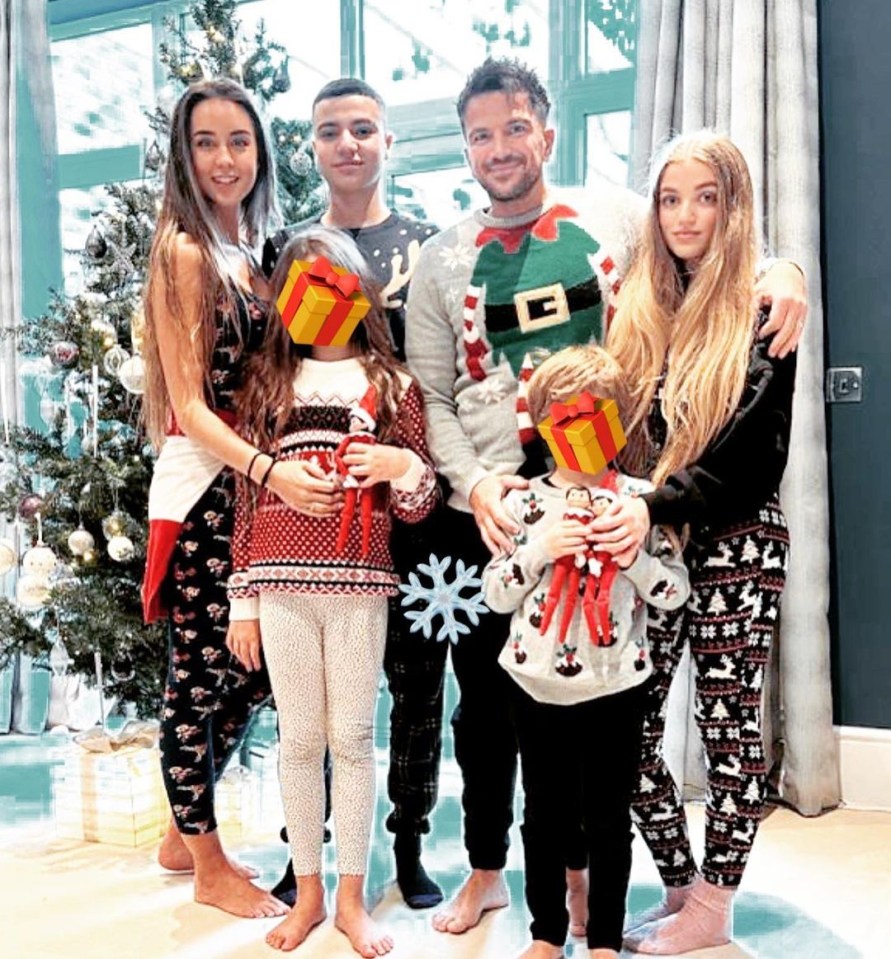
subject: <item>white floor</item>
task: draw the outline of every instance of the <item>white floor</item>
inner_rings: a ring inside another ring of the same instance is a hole
[[[57,838],[51,818],[0,829],[0,955],[5,959],[258,959],[275,955],[262,939],[275,920],[239,920],[192,902],[189,877],[164,874],[154,862],[154,846],[133,849]],[[891,958],[891,814],[840,810],[808,821],[787,810],[775,810],[764,821],[737,905],[734,944],[719,949],[698,951],[696,959],[856,959]],[[488,915],[479,928],[456,938],[431,929],[428,914],[408,911],[393,884],[382,878],[368,891],[377,901],[374,914],[389,927],[397,943],[392,959],[508,959],[527,942],[527,921],[522,904],[522,880],[516,835],[507,873],[513,899],[511,907]],[[457,779],[452,768],[444,770],[443,799],[424,861],[448,892],[455,890],[463,876],[464,852],[455,836]],[[276,834],[280,821],[268,795],[241,836],[230,836],[228,846],[263,871],[262,881],[271,885],[280,873],[286,853]],[[304,959],[356,959],[346,940],[328,920],[294,955]],[[644,847],[636,847],[630,905],[632,912],[652,903],[657,895],[656,874]],[[390,876],[387,837],[377,831],[370,875]],[[702,809],[692,807],[693,835],[702,835]],[[580,959],[587,956],[583,943],[569,943],[565,954]]]

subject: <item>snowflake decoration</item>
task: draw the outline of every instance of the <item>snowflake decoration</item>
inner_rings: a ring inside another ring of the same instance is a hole
[[[478,588],[482,585],[482,580],[476,576],[477,566],[466,567],[462,559],[456,561],[454,579],[448,582],[445,576],[452,561],[451,556],[440,559],[431,553],[428,563],[419,563],[417,567],[419,572],[430,579],[430,585],[422,585],[420,578],[414,571],[408,574],[408,584],[400,584],[399,589],[405,594],[400,603],[404,607],[419,601],[425,605],[423,609],[405,611],[404,615],[411,623],[410,632],[422,631],[425,638],[431,638],[435,617],[440,616],[443,622],[436,635],[436,641],[442,641],[447,638],[456,645],[460,634],[469,634],[470,627],[457,619],[457,614],[463,612],[472,625],[478,625],[480,615],[489,611]],[[461,595],[464,589],[477,589],[470,597]]]
[[[473,261],[473,251],[469,246],[458,244],[452,247],[443,247],[439,252],[444,266],[453,272],[460,267],[470,266]]]
[[[493,377],[489,377],[477,386],[477,394],[483,405],[495,405],[501,402],[507,394],[504,383]]]
[[[136,249],[135,243],[127,246],[120,246],[114,243],[109,244],[112,256],[111,262],[109,266],[109,272],[118,278],[121,283],[125,283],[133,278],[135,267],[133,259]]]

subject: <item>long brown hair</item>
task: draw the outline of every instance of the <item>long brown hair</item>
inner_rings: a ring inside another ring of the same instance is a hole
[[[395,358],[388,325],[383,310],[378,285],[357,246],[350,236],[340,231],[314,225],[300,231],[283,249],[270,280],[273,299],[266,333],[262,346],[249,360],[242,389],[237,400],[240,431],[261,449],[271,449],[273,442],[283,431],[294,404],[293,384],[303,358],[310,355],[311,346],[294,344],[273,303],[284,287],[293,260],[311,260],[320,255],[326,257],[332,265],[341,267],[359,276],[361,289],[372,303],[370,311],[357,327],[351,340],[359,349],[359,357],[369,381],[377,391],[377,438],[384,442],[392,435],[402,388],[399,373],[404,371]]]
[[[191,117],[196,106],[207,99],[226,99],[245,109],[251,119],[257,150],[257,177],[253,188],[241,205],[240,240],[249,250],[256,247],[265,234],[270,221],[276,217],[274,167],[262,121],[247,91],[232,79],[214,79],[191,84],[179,100],[173,112],[162,203],[150,254],[148,279],[144,296],[146,325],[143,349],[146,366],[146,388],[143,414],[149,435],[157,449],[162,444],[170,413],[170,401],[158,350],[156,327],[162,297],[167,311],[177,325],[183,350],[190,350],[198,367],[204,371],[210,398],[209,364],[215,333],[211,318],[219,302],[241,294],[226,248],[230,245],[221,230],[211,203],[206,199],[197,181],[191,149]],[[200,253],[200,322],[190,328],[185,317],[173,267],[180,235],[191,237]]]
[[[605,342],[628,376],[632,398],[625,430],[630,440],[621,460],[628,470],[639,475],[652,470],[651,480],[658,486],[670,474],[697,460],[736,409],[744,389],[754,331],[753,291],[758,253],[752,184],[746,162],[738,148],[726,137],[707,131],[672,139],[656,162],[649,214],[636,255],[617,299],[617,313]],[[718,217],[710,245],[690,275],[667,247],[660,228],[658,212],[662,178],[668,164],[693,159],[709,165],[717,183]],[[648,457],[647,417],[663,370],[665,374],[661,404],[667,427],[666,443],[654,467]]]

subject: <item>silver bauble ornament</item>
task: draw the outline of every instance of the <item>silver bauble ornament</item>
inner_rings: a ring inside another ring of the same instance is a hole
[[[121,383],[128,392],[138,395],[144,393],[145,383],[145,367],[142,358],[138,355],[131,357],[122,364],[118,373]]]
[[[108,540],[123,533],[126,526],[127,516],[119,510],[115,510],[101,521],[101,525],[103,533]]]
[[[122,346],[115,344],[105,354],[103,358],[103,367],[106,373],[112,376],[117,375],[123,363],[130,359],[130,355]]]
[[[96,224],[94,224],[85,242],[85,251],[94,260],[100,260],[106,255],[108,248],[106,240]]]
[[[133,558],[135,551],[134,545],[130,538],[124,535],[116,535],[109,540],[107,549],[110,557],[117,562],[126,562]]]
[[[17,558],[14,543],[10,540],[5,538],[0,540],[0,575],[3,575],[10,570],[15,567]]]
[[[78,556],[83,556],[86,551],[94,548],[95,542],[93,535],[81,525],[69,535],[67,542],[69,548],[73,555]]]
[[[161,166],[164,159],[157,141],[153,141],[147,149],[144,158],[144,165],[146,169],[151,172],[157,172]]]
[[[22,568],[25,573],[32,574],[45,579],[52,573],[56,566],[58,560],[52,549],[44,544],[39,544],[26,551],[22,559]]]
[[[16,588],[16,597],[21,608],[34,609],[44,605],[49,595],[49,585],[46,578],[33,574],[24,574],[19,577]]]
[[[289,167],[294,174],[298,176],[305,177],[311,172],[313,165],[312,160],[306,151],[301,147],[290,156],[288,163]]]

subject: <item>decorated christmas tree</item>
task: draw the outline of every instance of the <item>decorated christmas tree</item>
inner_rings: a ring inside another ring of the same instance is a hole
[[[145,154],[145,177],[138,185],[108,185],[109,206],[94,219],[83,249],[84,289],[76,297],[53,293],[44,316],[27,320],[17,333],[18,347],[38,386],[44,430],[9,425],[7,397],[0,432],[0,512],[8,519],[7,535],[0,543],[0,576],[16,578],[14,598],[0,598],[0,664],[19,651],[60,663],[70,656],[70,668],[91,678],[102,665],[106,693],[135,704],[140,716],[157,714],[166,666],[166,628],[143,625],[139,591],[144,565],[147,530],[147,495],[153,460],[139,417],[143,382],[141,293],[162,185],[169,114],[159,105],[147,118],[152,140]],[[235,14],[236,0],[202,0],[191,7],[188,16],[166,22],[169,39],[161,44],[160,55],[176,95],[192,80],[227,75],[243,83],[263,106],[290,87],[286,50],[266,37],[262,22],[251,39],[244,36]],[[319,179],[304,149],[308,122],[271,120],[283,218],[290,223],[320,211]]]

